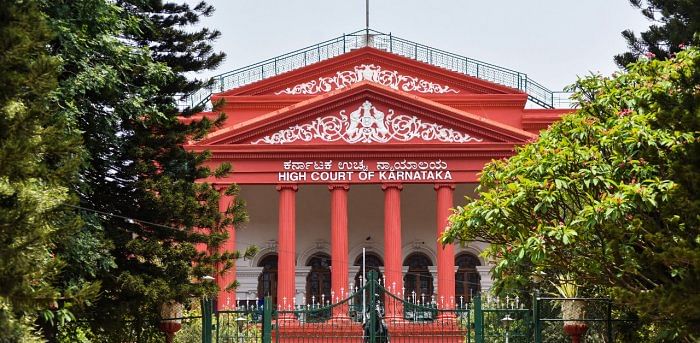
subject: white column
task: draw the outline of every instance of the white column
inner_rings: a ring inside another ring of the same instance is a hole
[[[436,294],[439,286],[438,269],[438,267],[436,266],[428,266],[428,269],[432,277],[433,283],[433,287]]]
[[[348,276],[349,284],[352,284],[355,288],[355,286],[359,288],[362,285],[355,285],[355,277],[360,270],[361,268],[361,266],[349,266],[348,269]]]
[[[258,278],[263,271],[263,267],[259,267],[237,266],[237,279],[240,285],[236,288],[237,300],[239,301],[246,300],[258,300],[257,296]]]
[[[297,266],[295,273],[295,292],[296,304],[299,305],[303,303],[304,297],[306,293],[306,280],[311,268],[310,266]],[[308,303],[312,300],[306,298],[306,302]]]
[[[477,266],[476,269],[480,276],[480,282],[481,292],[484,293],[488,293],[492,287],[493,285],[493,281],[491,275],[491,266]]]

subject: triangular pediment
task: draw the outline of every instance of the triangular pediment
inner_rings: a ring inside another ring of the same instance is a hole
[[[433,101],[369,81],[362,81],[267,114],[214,132],[195,145],[250,145],[254,146],[277,145],[379,145],[406,144],[469,144],[492,143],[520,143],[535,138],[532,134],[510,126],[446,106]]]
[[[459,95],[482,94],[521,94],[521,91],[434,66],[377,49],[366,47],[289,72],[285,73],[245,86],[218,94],[217,97],[249,95],[304,96],[323,94],[345,88],[353,84],[365,81],[376,83],[394,89],[418,95]]]
[[[385,104],[380,104],[366,99],[362,104],[314,118],[313,120],[289,126],[250,142],[252,144],[275,144],[326,143],[330,144],[395,143],[460,143],[483,142],[485,138],[475,137],[462,130],[451,128],[423,118],[415,114],[398,112]]]

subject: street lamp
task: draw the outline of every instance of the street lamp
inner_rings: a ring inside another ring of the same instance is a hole
[[[501,321],[505,329],[505,343],[509,343],[509,328],[511,324],[515,319],[511,318],[509,314],[505,314],[507,315],[505,317],[501,319]]]

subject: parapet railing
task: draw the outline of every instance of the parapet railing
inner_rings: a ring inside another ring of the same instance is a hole
[[[569,93],[553,91],[528,78],[527,74],[471,58],[455,54],[373,30],[360,30],[247,66],[214,76],[212,84],[193,93],[180,96],[178,100],[178,107],[182,109],[203,105],[210,107],[210,99],[213,94],[233,89],[344,54],[352,50],[368,46],[460,73],[526,92],[530,101],[544,108],[570,108]]]

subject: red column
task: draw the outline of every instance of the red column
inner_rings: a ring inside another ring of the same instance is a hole
[[[222,310],[226,310],[234,308],[236,305],[236,295],[235,290],[226,291],[226,288],[234,282],[236,278],[236,269],[235,264],[228,271],[222,271],[223,267],[222,265],[217,265],[218,274],[216,280],[219,291],[217,298],[217,309]],[[219,246],[218,253],[230,253],[236,251],[236,235],[234,226],[231,225],[226,228],[229,237]],[[216,187],[218,188],[220,194],[219,203],[219,210],[224,214],[234,201],[234,197],[229,195],[224,194],[225,190],[229,187],[225,186]]]
[[[445,306],[454,307],[455,286],[454,247],[452,244],[444,245],[437,243],[438,298],[436,300],[441,308]],[[449,224],[448,219],[451,213],[451,209],[453,206],[453,195],[455,186],[450,184],[436,184],[434,187],[437,197],[436,205],[437,231],[437,237],[441,236]]]
[[[348,289],[348,215],[347,194],[350,187],[346,184],[328,185],[331,195],[331,263],[332,273],[331,288],[335,296],[339,299],[347,297]],[[336,318],[349,319],[347,305],[345,305],[334,308],[333,315]]]
[[[295,209],[295,197],[297,189],[297,185],[289,185],[285,184],[276,186],[279,193],[279,215],[278,238],[278,272],[277,297],[278,307],[285,309],[292,307],[295,294],[295,261],[296,257],[295,250],[296,245],[295,238],[295,224],[296,218]]]
[[[400,193],[402,189],[402,184],[383,184],[382,188],[384,192],[384,233],[385,255],[384,259],[385,269],[384,275],[386,281],[384,286],[393,293],[400,292],[403,286],[402,273],[401,236],[401,218]],[[386,298],[385,314],[388,319],[395,320],[402,318],[402,308],[400,303],[387,296]]]

